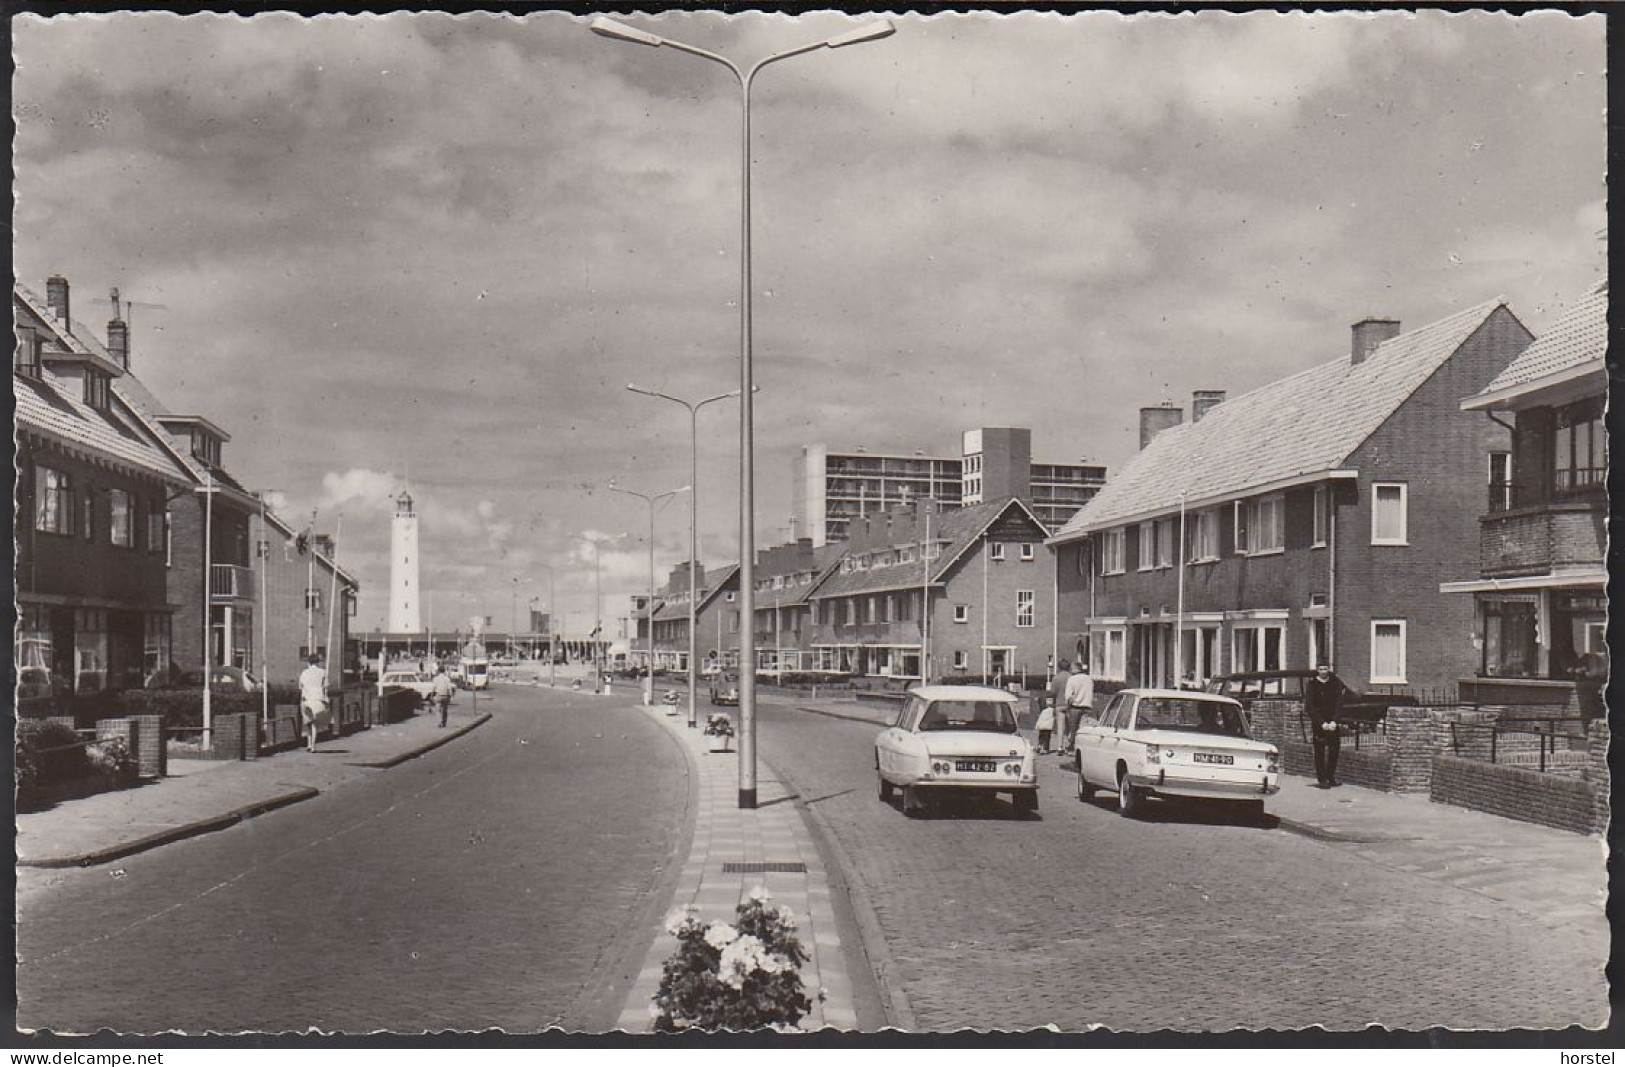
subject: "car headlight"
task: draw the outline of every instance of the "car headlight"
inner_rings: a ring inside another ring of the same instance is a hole
[[[1160,764],[1161,760],[1161,754],[1157,745],[1149,743],[1146,747],[1146,762],[1156,764]]]

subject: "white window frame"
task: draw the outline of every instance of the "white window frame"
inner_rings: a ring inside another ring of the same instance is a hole
[[[132,548],[136,547],[135,535],[136,507],[134,494],[119,488],[110,488],[108,492],[109,510],[109,521],[107,525],[108,543],[114,546]]]
[[[1158,569],[1171,568],[1174,564],[1178,531],[1177,527],[1178,519],[1160,519],[1155,522],[1156,565]]]
[[[1488,452],[1486,473],[1488,486],[1493,493],[1496,486],[1501,486],[1501,492],[1497,498],[1493,497],[1500,506],[1495,510],[1508,510],[1512,503],[1512,452],[1502,450],[1496,450]]]
[[[1005,557],[1004,543],[1000,542],[989,542],[989,558],[994,561],[1003,561]]]
[[[953,605],[953,621],[957,624],[967,624],[969,620],[969,607],[967,604],[957,603]]]
[[[1033,543],[1022,543],[1020,546],[1020,560],[1024,562],[1033,561],[1035,558],[1035,549]]]
[[[1408,627],[1406,619],[1372,619],[1370,623],[1370,661],[1369,682],[1373,685],[1408,685]],[[1396,627],[1398,632],[1398,660],[1399,670],[1397,676],[1379,676],[1378,671],[1378,627]]]
[[[1327,486],[1316,486],[1313,491],[1312,534],[1311,548],[1323,548],[1327,546],[1330,526],[1330,495]]]
[[[890,594],[886,594],[882,601],[882,608],[881,621],[885,623],[890,623],[894,621],[894,597]]]
[[[1137,524],[1137,546],[1138,550],[1137,571],[1142,572],[1153,570],[1155,566],[1156,550],[1156,521],[1149,521]]]
[[[1230,647],[1231,673],[1287,669],[1287,619],[1232,620]],[[1239,653],[1239,644],[1243,632],[1252,632],[1253,655],[1250,662],[1244,662]],[[1272,629],[1276,635],[1276,666],[1268,666],[1267,635]]]
[[[1190,564],[1197,564],[1217,562],[1220,557],[1220,530],[1219,513],[1217,509],[1203,509],[1186,518],[1189,524],[1193,517],[1195,522],[1191,524],[1191,541],[1190,552],[1186,562]]]
[[[1249,512],[1247,533],[1249,541],[1247,555],[1254,556],[1277,554],[1285,552],[1285,498],[1283,494],[1275,493],[1256,498],[1249,502]],[[1267,547],[1258,547],[1260,536],[1267,527],[1274,527],[1269,532],[1279,535],[1277,542]],[[1273,512],[1275,522],[1264,523],[1266,510]]]
[[[953,654],[953,669],[959,671],[963,671],[968,669],[968,656],[965,650],[955,650]]]
[[[1016,628],[1031,628],[1035,626],[1036,607],[1035,598],[1035,592],[1030,590],[1018,590],[1016,594]]]
[[[1126,528],[1118,527],[1103,532],[1101,536],[1102,544],[1100,563],[1100,576],[1119,575],[1125,573],[1125,558]]]
[[[1375,546],[1408,546],[1408,484],[1403,482],[1373,482],[1372,486],[1371,503],[1371,544]],[[1381,509],[1380,492],[1385,489],[1398,489],[1399,493],[1398,505],[1399,531],[1397,538],[1379,536],[1379,530]]]
[[[855,599],[849,599],[845,601],[845,625],[850,626],[856,625],[857,615],[857,607]]]
[[[1239,500],[1233,503],[1233,549],[1235,555],[1249,555],[1250,547],[1249,529],[1250,509],[1250,501]]]

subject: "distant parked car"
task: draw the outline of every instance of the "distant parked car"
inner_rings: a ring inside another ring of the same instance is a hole
[[[1316,675],[1313,670],[1296,669],[1275,671],[1241,672],[1214,678],[1207,685],[1207,691],[1237,700],[1248,710],[1257,699],[1302,699],[1304,682]],[[1389,706],[1415,706],[1417,698],[1411,694],[1361,694],[1349,689],[1340,702],[1340,717],[1347,720],[1367,722],[1380,720]]]
[[[382,695],[390,690],[406,689],[414,691],[423,699],[428,699],[433,690],[433,679],[431,675],[415,671],[397,670],[385,671],[377,684],[379,694]]]
[[[1178,690],[1130,689],[1114,694],[1097,723],[1081,726],[1076,739],[1078,799],[1092,800],[1097,787],[1117,789],[1119,810],[1125,817],[1139,814],[1151,796],[1223,800],[1241,804],[1254,816],[1262,816],[1265,798],[1279,791],[1279,754],[1275,746],[1251,739],[1240,702],[1224,696]]]
[[[221,665],[211,668],[209,674],[210,688],[215,691],[252,693],[259,692],[260,682],[250,672],[238,667]],[[169,680],[156,684],[149,685],[149,688],[204,688],[204,672],[200,669],[176,673]]]
[[[1018,731],[1018,698],[1003,690],[980,686],[939,685],[911,689],[893,725],[876,737],[875,756],[880,798],[888,801],[895,789],[902,788],[904,814],[916,815],[924,808],[927,795],[956,791],[1010,794],[1017,812],[1032,812],[1038,809],[1038,786],[1032,744]]]
[[[739,705],[739,685],[737,676],[730,673],[720,673],[712,677],[709,688],[710,702],[714,705]]]

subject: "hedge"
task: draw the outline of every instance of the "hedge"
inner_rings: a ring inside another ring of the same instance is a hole
[[[122,738],[107,738],[85,745],[74,728],[57,721],[31,719],[18,721],[16,739],[16,802],[19,810],[28,811],[38,807],[47,792],[77,781],[100,779],[95,785],[101,789],[118,788],[133,782],[137,774],[137,761]]]

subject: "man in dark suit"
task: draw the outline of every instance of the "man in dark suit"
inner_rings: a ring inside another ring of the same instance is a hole
[[[1321,789],[1339,786],[1336,774],[1340,745],[1338,721],[1340,700],[1347,687],[1332,673],[1329,664],[1319,664],[1315,676],[1304,684],[1304,712],[1310,723],[1317,780]]]

